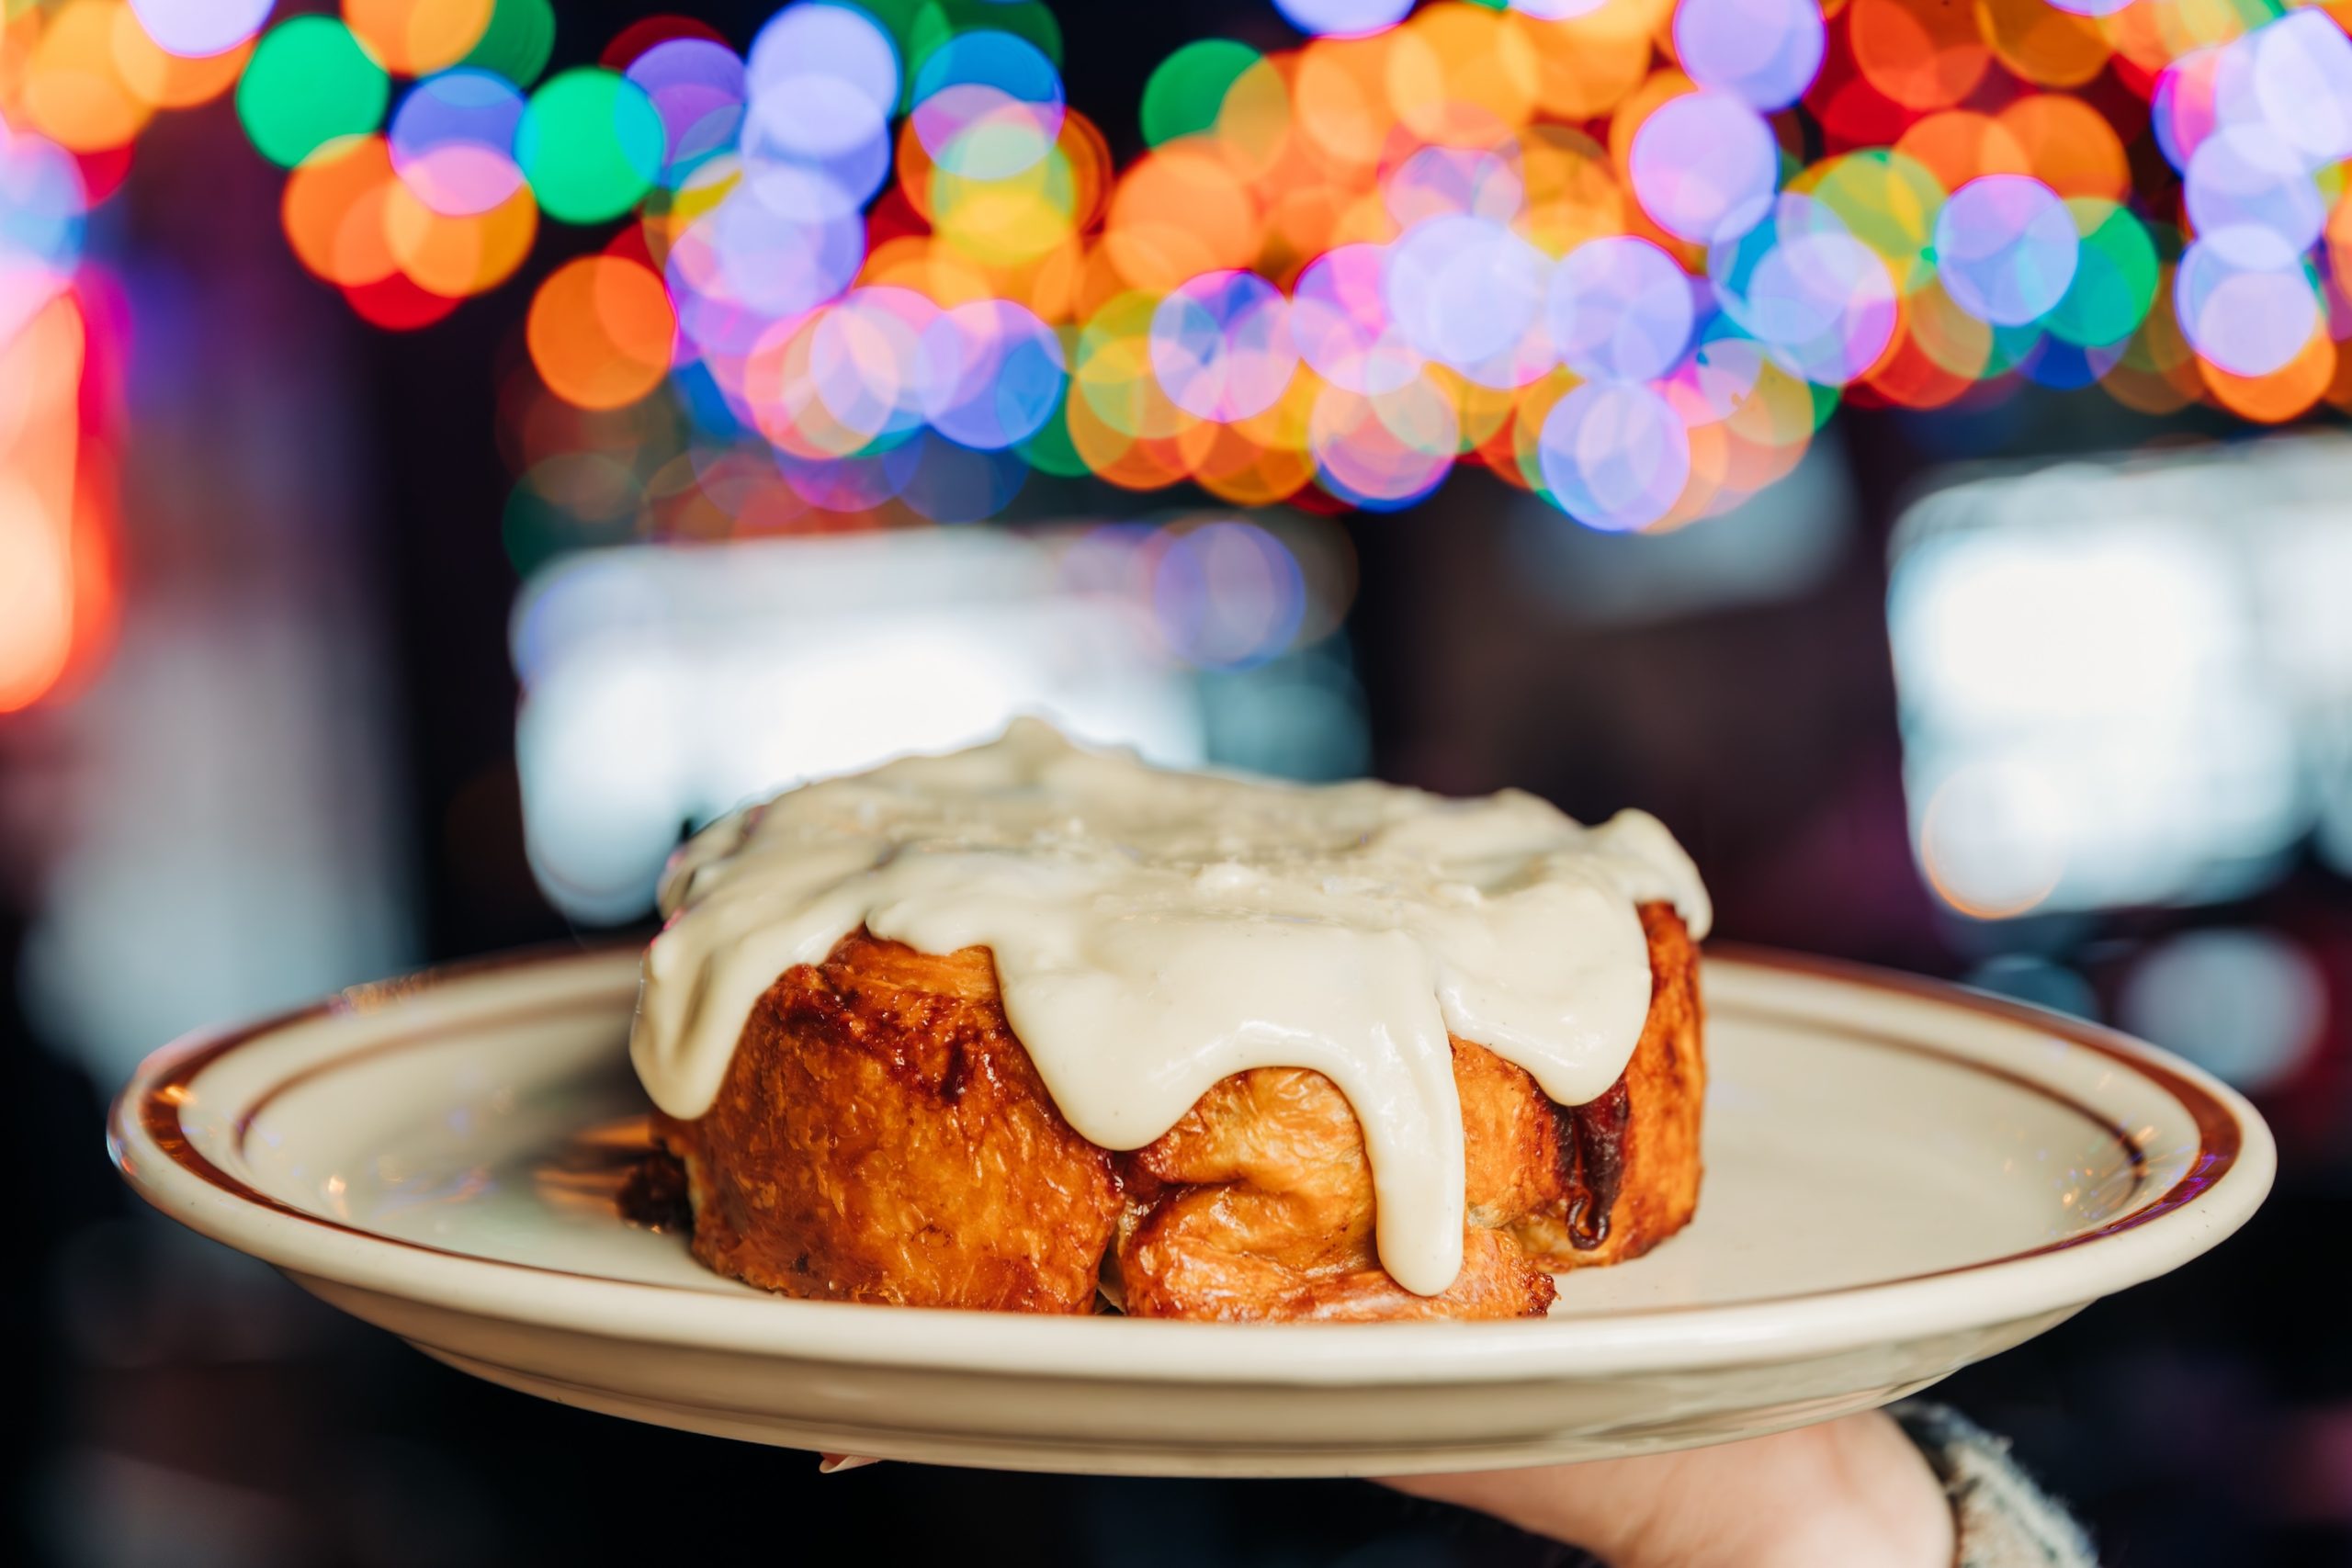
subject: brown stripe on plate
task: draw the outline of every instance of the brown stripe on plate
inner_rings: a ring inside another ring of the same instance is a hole
[[[2220,1179],[2238,1161],[2244,1144],[2236,1119],[2201,1086],[2110,1030],[1952,984],[1895,974],[1834,960],[1723,943],[1711,955],[1755,968],[1809,975],[1876,990],[1903,994],[2025,1026],[2116,1062],[2166,1092],[2189,1113],[2199,1145],[2183,1176],[2151,1201],[2093,1229],[1999,1257],[1862,1284],[1731,1302],[1642,1309],[1636,1315],[1661,1315],[1830,1298],[1994,1268],[2065,1250],[2145,1224],[2191,1201]],[[233,1051],[290,1027],[333,1014],[389,1004],[418,992],[498,970],[599,955],[597,950],[564,949],[559,956],[542,950],[469,961],[345,994],[216,1037],[195,1040],[153,1079],[134,1109],[127,1087],[109,1114],[109,1146],[118,1166],[130,1158],[119,1132],[131,1113],[161,1152],[187,1172],[225,1193],[306,1224],[385,1244],[496,1268],[614,1283],[643,1283],[440,1247],[349,1224],[285,1202],[224,1171],[192,1144],[179,1120],[193,1080]],[[2031,1091],[2076,1113],[2119,1141],[2143,1175],[2146,1157],[2135,1135],[2056,1089],[2012,1071],[1913,1041],[1758,1009],[1757,1014],[1774,1021],[1935,1058]],[[295,1084],[359,1060],[438,1040],[452,1027],[478,1028],[484,1020],[423,1029],[304,1067],[264,1089],[233,1121],[240,1144],[257,1110]],[[503,1019],[617,1006],[616,992],[600,999],[542,1004],[493,1016]]]

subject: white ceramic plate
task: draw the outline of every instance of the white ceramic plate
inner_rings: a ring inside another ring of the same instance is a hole
[[[2275,1170],[2271,1137],[2245,1100],[2201,1072],[2111,1032],[1946,987],[1758,953],[1708,959],[1706,1182],[1697,1221],[1645,1259],[1566,1276],[1549,1322],[1238,1325],[966,1313],[784,1301],[702,1270],[678,1238],[624,1223],[612,1197],[641,1138],[642,1100],[621,1058],[637,969],[632,953],[522,957],[351,991],[307,1011],[169,1047],[144,1065],[113,1111],[113,1157],[144,1197],[195,1229],[277,1265],[307,1289],[461,1370],[562,1403],[690,1429],[807,1449],[999,1468],[1165,1474],[1339,1475],[1474,1468],[1618,1454],[1756,1435],[1891,1400],[2052,1325],[2094,1299],[2173,1269],[2225,1238],[2256,1208]]]

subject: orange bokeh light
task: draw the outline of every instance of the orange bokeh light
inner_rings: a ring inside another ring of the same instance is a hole
[[[1924,165],[1946,192],[1954,191],[1972,179],[1993,174],[2034,174],[2027,150],[2011,129],[1994,118],[1968,110],[1951,110],[1927,116],[1907,129],[1894,144],[1894,151]]]
[[[191,58],[173,54],[156,45],[128,4],[117,6],[111,29],[116,62],[121,80],[133,96],[154,108],[187,108],[208,102],[232,88],[254,51],[251,39],[215,55]]]
[[[1447,5],[1419,8],[1396,34],[1386,62],[1385,86],[1395,117],[1425,143],[1484,147],[1532,118],[1536,104],[1540,75],[1537,56],[1520,17],[1471,6]]]
[[[2123,142],[2105,117],[2078,97],[2056,94],[2032,94],[2003,107],[1995,124],[2015,142],[2030,173],[2063,197],[2095,197],[2120,202],[2129,199],[2132,182]],[[2006,148],[1995,146],[1994,156],[2006,157]]]
[[[343,0],[344,21],[369,54],[390,73],[412,76],[425,75],[456,64],[481,39],[492,16],[493,0]]]
[[[1970,9],[1932,0],[1853,0],[1845,16],[1857,70],[1883,96],[1916,111],[1956,106],[1973,91],[1991,63],[1992,54],[1978,33],[1975,17]]]
[[[1656,41],[1670,25],[1672,0],[1610,0],[1590,13],[1555,23],[1530,22],[1523,28],[1536,60],[1536,104],[1546,114],[1564,120],[1589,120],[1611,112],[1647,75]]]
[[[1212,151],[1174,144],[1146,156],[1128,171],[1110,201],[1104,244],[1111,263],[1129,286],[1162,294],[1201,272],[1248,266],[1257,255],[1261,227],[1258,207],[1233,169]]]
[[[2198,362],[2199,373],[2214,402],[2245,418],[2262,423],[2278,423],[2300,415],[2314,406],[2328,390],[2335,376],[2339,346],[2324,332],[2315,332],[2294,358],[2276,370],[2260,377],[2238,377],[2201,358]]]
[[[1379,162],[1394,122],[1386,82],[1386,62],[1395,35],[1392,31],[1357,39],[1317,39],[1301,52],[1292,89],[1296,127],[1306,141],[1329,163],[1340,169],[1368,169]]]
[[[0,344],[0,714],[22,710],[53,692],[105,628],[114,593],[87,460],[101,449],[85,438],[81,409],[89,338],[80,303],[65,294],[42,306]]]
[[[141,97],[125,78],[117,44],[117,20],[130,14],[122,0],[73,0],[51,16],[22,64],[22,101],[28,126],[74,152],[91,152],[122,146],[142,130],[153,115],[153,105]]]
[[[1980,33],[2000,62],[2021,80],[2046,87],[2077,87],[2093,80],[2106,65],[2112,50],[2098,20],[2059,8],[2045,0],[1975,0],[1975,20]]]
[[[398,271],[398,259],[391,247],[386,207],[398,183],[384,139],[368,135],[321,151],[290,172],[281,197],[281,221],[290,245],[304,266],[322,278],[349,288],[379,282]]]
[[[524,185],[500,205],[482,213],[460,217],[439,213],[427,206],[396,178],[384,195],[383,214],[388,247],[401,272],[428,292],[455,299],[487,292],[514,274],[527,255],[537,231],[537,208],[530,188]]]
[[[548,389],[571,403],[589,409],[616,408],[638,400],[659,386],[669,371],[676,335],[676,318],[660,276],[639,263],[610,254],[576,258],[546,277],[534,296],[525,333],[531,359]]]

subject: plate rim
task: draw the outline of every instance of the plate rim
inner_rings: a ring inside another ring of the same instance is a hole
[[[2197,1128],[2199,1148],[2172,1186],[2098,1228],[2020,1251],[1905,1277],[1734,1303],[1654,1306],[1523,1323],[1207,1324],[868,1305],[690,1290],[456,1251],[311,1213],[259,1190],[215,1163],[188,1137],[179,1114],[189,1083],[230,1053],[302,1025],[358,1013],[513,970],[618,966],[638,943],[556,944],[485,955],[360,986],[243,1024],[197,1031],[151,1054],[108,1106],[107,1155],[141,1198],[194,1229],[293,1274],[444,1311],[643,1343],[779,1359],[939,1371],[1144,1382],[1392,1385],[1599,1377],[1782,1360],[1974,1328],[2077,1307],[2184,1264],[2235,1232],[2259,1206],[2276,1176],[2276,1146],[2262,1117],[2242,1095],[2195,1066],[2106,1026],[1968,987],[1836,959],[1724,941],[1707,945],[1707,969],[1740,968],[1905,997],[2033,1031],[2120,1064],[2171,1098]],[[1871,1035],[2009,1080],[2086,1114],[2142,1158],[2131,1131],[2052,1085],[1935,1044]],[[238,1109],[239,1131],[266,1102],[296,1081],[393,1043],[378,1042],[290,1072]]]

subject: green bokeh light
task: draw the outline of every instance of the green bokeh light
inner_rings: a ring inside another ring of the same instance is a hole
[[[1016,445],[1015,449],[1034,468],[1050,476],[1068,479],[1086,477],[1092,470],[1076,448],[1068,426],[1068,404],[1072,381],[1065,377],[1055,407],[1039,429],[1031,436]],[[1065,355],[1072,350],[1072,334],[1065,328],[1060,331]]]
[[[375,131],[382,123],[389,99],[389,78],[339,19],[307,15],[285,22],[264,35],[244,70],[236,93],[237,112],[250,140],[265,158],[291,168],[330,141]]]
[[[1809,394],[1812,429],[1817,433],[1840,405],[1843,396],[1843,388],[1807,381],[1804,383]]]
[[[491,71],[521,87],[528,87],[545,68],[553,46],[556,25],[549,0],[497,0],[483,35],[458,64]]]
[[[1212,38],[1187,44],[1169,56],[1151,74],[1141,96],[1140,127],[1146,141],[1155,147],[1176,138],[1212,129],[1233,83],[1260,62],[1261,55],[1245,44]]]
[[[644,91],[614,72],[599,68],[575,68],[550,78],[531,95],[516,133],[515,156],[542,209],[559,221],[595,223],[626,213],[650,187],[662,166],[665,147],[664,123]]]
[[[2139,327],[2152,307],[2158,281],[2157,250],[2146,229],[2127,209],[2099,197],[2075,197],[2065,204],[2082,239],[2075,273],[2064,295],[2044,321],[2052,335],[2078,347],[2098,347],[2120,343]]]

